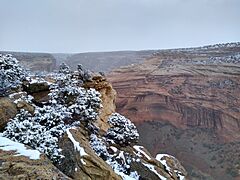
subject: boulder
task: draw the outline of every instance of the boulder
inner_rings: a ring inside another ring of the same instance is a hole
[[[43,82],[29,83],[27,82],[28,81],[24,82],[23,86],[25,91],[29,93],[29,94],[45,91],[49,91],[49,86],[47,82]]]
[[[86,132],[83,128],[79,128],[77,129],[70,129],[69,131],[76,142],[78,142],[80,146],[84,149],[86,155],[81,155],[81,152],[78,151],[73,143],[69,137],[68,133],[65,134],[61,140],[60,139],[59,145],[62,150],[62,155],[66,156],[65,157],[62,161],[57,167],[64,173],[70,177],[74,179],[85,180],[97,179],[101,180],[120,180],[121,178],[117,175],[114,172],[110,166],[105,163],[107,162],[103,161],[100,157],[98,157],[92,149],[87,138],[87,130]]]
[[[53,165],[49,159],[44,155],[42,154],[39,159],[29,159],[29,157],[24,156],[20,156],[14,151],[4,151],[0,149],[0,179],[2,180],[6,180],[13,179],[11,180],[24,179],[57,179],[68,180],[72,179],[70,178],[65,175]]]
[[[1,99],[0,97],[0,131],[3,131],[4,128],[11,118],[15,117],[15,116],[17,113],[17,107],[10,99],[6,97],[2,97]]]

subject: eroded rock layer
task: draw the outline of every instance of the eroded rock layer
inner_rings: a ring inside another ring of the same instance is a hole
[[[216,146],[229,156],[234,155],[234,148],[226,150],[227,144],[237,148],[240,135],[240,79],[240,43],[227,44],[210,46],[199,48],[168,50],[163,50],[158,52],[141,64],[132,66],[128,66],[114,71],[108,76],[118,94],[117,101],[117,111],[130,118],[138,127],[142,138],[141,142],[155,154],[167,150],[184,162],[189,171],[198,169],[202,172],[193,173],[193,177],[201,174],[206,177],[217,177],[217,172],[219,172],[218,177],[232,178],[239,176],[238,172],[239,166],[238,162],[234,163],[227,162],[227,158],[222,158],[215,154],[215,158],[217,162],[209,160],[209,156],[203,155],[213,151],[208,146]],[[203,148],[195,145],[190,145],[188,141],[193,141],[197,143],[205,144]],[[164,123],[173,128],[172,130],[166,131]],[[185,155],[181,155],[178,150],[184,151]],[[151,140],[145,136],[156,137]],[[176,139],[183,142],[181,144],[177,143]],[[177,135],[170,131],[178,131]],[[192,136],[197,136],[194,140]],[[158,123],[163,124],[158,126]],[[152,125],[150,129],[149,124]]]

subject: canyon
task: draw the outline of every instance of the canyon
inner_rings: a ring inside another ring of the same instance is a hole
[[[194,48],[171,49],[163,50],[132,51],[93,53],[65,54],[47,54],[51,58],[50,65],[42,66],[38,68],[34,53],[30,53],[30,57],[27,64],[21,53],[17,53],[18,59],[30,69],[34,71],[40,69],[46,71],[52,71],[58,69],[58,65],[63,62],[74,68],[78,64],[82,64],[89,69],[96,72],[101,71],[105,73],[108,80],[112,83],[113,87],[117,92],[116,105],[116,111],[129,118],[136,125],[140,135],[140,144],[147,148],[154,157],[159,153],[166,153],[175,156],[183,165],[187,169],[189,179],[232,179],[236,180],[240,179],[240,155],[239,151],[240,145],[239,139],[240,115],[240,43],[227,43]],[[45,56],[43,56],[43,62],[45,62]],[[103,130],[108,127],[102,126]]]
[[[146,59],[143,63],[132,65],[117,69],[111,72],[108,77],[111,82],[118,93],[117,102],[117,111],[129,118],[136,124],[141,136],[140,141],[149,149],[152,154],[163,153],[170,153],[178,158],[183,164],[192,179],[239,179],[239,150],[240,124],[240,43],[231,43],[208,46],[197,48],[162,50],[153,53],[153,56]]]
[[[185,179],[187,173],[185,169],[176,158],[167,154],[158,154],[155,158],[142,146],[138,146],[139,134],[137,128],[130,120],[115,111],[115,102],[116,92],[106,78],[97,73],[89,75],[87,70],[82,67],[73,72],[66,66],[59,72],[44,73],[40,76],[29,73],[21,66],[16,58],[9,54],[3,55],[0,54],[1,77],[0,110],[0,179],[71,179],[88,180],[97,179],[101,180],[142,179],[150,180],[167,179],[172,180]]]

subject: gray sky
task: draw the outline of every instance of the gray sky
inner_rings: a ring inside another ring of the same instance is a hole
[[[0,0],[0,50],[28,51],[41,52],[75,52],[98,51],[127,50],[155,49],[196,46],[224,42],[233,42],[240,41],[240,0]]]

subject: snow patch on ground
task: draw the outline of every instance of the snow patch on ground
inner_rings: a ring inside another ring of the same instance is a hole
[[[174,158],[174,157],[168,154],[157,154],[156,156],[156,160],[160,161],[163,157],[169,157],[172,158],[170,157]]]
[[[82,159],[80,160],[83,165],[86,165],[86,162]]]
[[[116,147],[112,146],[110,146],[110,150],[111,148],[115,154],[118,150]]]
[[[162,159],[164,157],[172,157],[170,155],[166,154],[157,154],[156,156],[156,160],[157,160],[163,164],[168,172],[170,173],[171,171],[171,169],[168,165],[166,160]]]
[[[138,146],[136,145],[132,147],[135,149],[138,153],[139,151],[138,155],[140,153],[144,155],[148,160],[151,160],[151,157],[148,155],[142,150],[140,149],[144,147],[142,146]]]
[[[5,137],[2,137],[2,134],[0,134],[0,149],[4,150],[5,151],[16,151],[17,154],[14,156],[26,156],[30,158],[31,159],[40,159],[40,155],[41,153],[39,151],[35,150],[28,149],[24,146],[25,145],[17,142],[15,142]]]
[[[122,177],[123,180],[138,180],[139,178],[139,176],[137,172],[135,171],[136,172],[131,172],[130,175],[128,175],[123,172],[123,167],[122,169],[121,165],[120,165],[115,161],[113,161],[110,159],[105,162],[110,165],[116,174]]]
[[[173,174],[171,173],[171,169],[168,165],[166,160],[161,158],[165,157],[174,158],[173,156],[166,154],[157,154],[155,159],[164,165],[166,169],[169,173],[169,174]],[[176,173],[180,180],[184,180],[185,178],[184,174],[183,176],[182,173],[176,170],[173,171]]]
[[[79,142],[76,141],[72,135],[69,129],[66,130],[69,140],[70,139],[71,140],[73,144],[75,149],[78,151],[79,151],[81,158],[82,156],[86,156],[89,155],[85,152],[84,148],[81,147]],[[81,160],[82,164],[85,165],[86,165],[86,163],[82,158]]]
[[[175,171],[179,178],[179,180],[185,180],[185,176],[180,174],[182,173],[178,171]]]
[[[153,172],[162,180],[166,180],[168,179],[158,173],[155,169],[153,165],[145,163],[143,163],[143,165]]]

